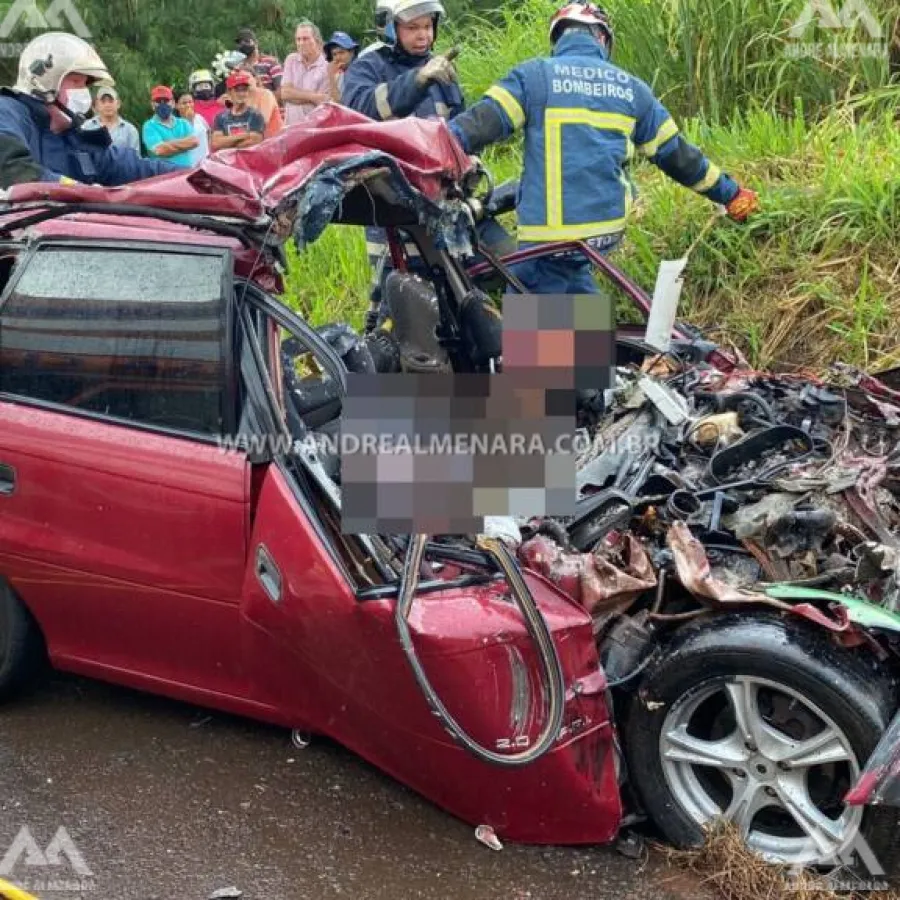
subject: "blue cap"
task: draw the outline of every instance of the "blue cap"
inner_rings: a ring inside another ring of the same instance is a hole
[[[324,45],[323,49],[326,57],[330,62],[331,56],[331,50],[338,48],[350,51],[358,49],[359,45],[348,33],[340,31],[335,31]]]

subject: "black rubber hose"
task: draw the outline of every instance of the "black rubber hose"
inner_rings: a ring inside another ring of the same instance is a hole
[[[517,767],[531,764],[552,749],[556,742],[563,724],[565,708],[565,681],[561,663],[548,626],[529,591],[515,560],[502,542],[492,538],[480,538],[479,543],[494,556],[507,578],[513,597],[523,616],[530,635],[535,642],[548,689],[548,722],[532,747],[519,753],[505,754],[488,749],[470,737],[454,719],[433,689],[415,651],[408,624],[408,619],[416,592],[421,564],[427,542],[427,535],[416,535],[411,541],[406,554],[398,599],[395,608],[395,622],[401,645],[412,668],[415,678],[431,709],[454,739],[479,759],[498,766]]]

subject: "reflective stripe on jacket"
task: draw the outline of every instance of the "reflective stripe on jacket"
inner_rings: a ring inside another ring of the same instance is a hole
[[[457,83],[447,86],[432,82],[423,87],[415,83],[416,71],[430,59],[431,55],[413,56],[381,44],[373,47],[352,62],[345,74],[341,100],[342,104],[378,121],[411,117],[424,118],[436,116],[449,120],[463,110],[465,105],[462,93]],[[384,258],[386,268],[390,268],[391,261],[387,255],[387,240],[383,228],[367,227],[366,232],[367,250],[371,267],[375,268]],[[418,257],[419,250],[411,241],[405,244],[409,257]]]
[[[5,189],[15,184],[29,182],[59,182],[64,179],[106,186],[115,186],[178,170],[177,166],[165,161],[142,159],[133,149],[110,145],[109,133],[102,126],[91,130],[54,133],[50,131],[50,118],[44,103],[34,98],[5,89],[0,94],[0,188]]]
[[[676,123],[644,82],[609,62],[604,48],[593,37],[582,32],[568,32],[557,42],[552,57],[528,60],[486,91],[485,99],[454,120],[450,127],[468,153],[478,152],[486,144],[510,136],[516,129],[524,129],[524,163],[517,206],[519,242],[528,243],[582,239],[622,235],[636,194],[628,175],[628,165],[637,153],[650,160],[678,182],[718,203],[726,203],[739,191],[736,183],[680,136]]]
[[[436,115],[450,120],[465,108],[463,96],[458,84],[445,85],[433,82],[420,87],[415,80],[417,70],[430,59],[432,55],[414,56],[384,46],[364,54],[353,61],[346,72],[342,94],[342,104],[378,121],[385,121],[413,116],[424,119]]]

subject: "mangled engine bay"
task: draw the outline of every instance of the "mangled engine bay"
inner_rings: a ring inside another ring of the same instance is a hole
[[[883,380],[837,364],[826,377],[758,372],[744,365],[720,366],[722,354],[706,341],[674,341],[670,352],[658,353],[643,342],[629,343],[630,356],[645,360],[618,367],[614,390],[579,393],[576,512],[570,519],[495,519],[493,534],[503,538],[521,566],[542,574],[592,615],[599,643],[623,616],[636,617],[643,650],[652,645],[650,632],[733,608],[774,610],[803,616],[853,644],[863,639],[854,626],[879,628],[885,636],[900,629],[900,392]],[[455,367],[440,343],[438,302],[431,286],[415,275],[394,272],[386,282],[393,327],[389,334],[380,328],[362,338],[340,324],[318,329],[354,372],[450,372]],[[432,567],[433,577],[456,577],[479,568],[476,536],[433,536],[422,574],[437,551],[444,562]],[[381,567],[399,577],[410,544],[407,538],[384,536],[371,539],[384,550]],[[499,342],[498,330],[469,328],[485,346]],[[339,483],[339,462],[331,459],[328,472]],[[620,667],[604,658],[613,682]],[[479,357],[500,359],[499,345]],[[485,294],[479,294],[476,310],[491,302]]]
[[[613,681],[629,668],[609,656],[623,653],[616,630],[624,629],[643,646],[649,643],[648,627],[680,622],[730,608],[770,608],[801,615],[854,642],[854,624],[900,629],[900,395],[876,379],[838,366],[827,379],[761,373],[739,367],[728,374],[706,364],[683,364],[670,355],[649,357],[642,368],[619,369],[616,390],[607,392],[608,405],[578,461],[578,512],[571,521],[539,520],[526,523],[518,558],[547,577],[591,612],[597,633],[610,641],[604,656]]]
[[[571,518],[490,519],[481,534],[343,534],[340,441],[348,375],[502,372],[502,324],[488,293],[516,285],[509,253],[492,259],[475,235],[479,218],[466,183],[472,166],[439,121],[375,123],[335,105],[314,112],[308,127],[291,129],[249,151],[226,151],[187,172],[109,191],[91,186],[16,186],[18,230],[58,217],[158,217],[181,243],[192,227],[222,237],[235,261],[234,321],[243,407],[239,425],[260,496],[286,502],[301,550],[310,554],[321,589],[306,596],[305,578],[285,579],[287,603],[258,567],[254,596],[288,660],[319,680],[321,704],[298,707],[297,723],[330,734],[474,826],[488,825],[510,839],[546,843],[594,843],[612,840],[628,813],[653,819],[671,841],[683,843],[712,815],[742,813],[744,827],[781,860],[828,859],[859,831],[858,811],[844,809],[844,798],[891,717],[900,700],[900,451],[900,378],[836,368],[825,378],[755,372],[677,320],[665,353],[620,329],[614,388],[578,393],[577,503]],[[393,265],[365,336],[338,322],[316,328],[272,296],[284,289],[285,242],[306,248],[331,224],[386,228]],[[586,244],[577,248],[646,315],[652,299]],[[747,740],[747,709],[776,749]],[[815,743],[825,760],[778,767]],[[812,804],[827,835],[805,847]],[[417,265],[402,250],[410,238],[419,249]]]
[[[612,683],[629,674],[669,627],[731,609],[774,610],[804,617],[853,645],[867,639],[855,628],[878,628],[883,637],[900,629],[900,394],[883,381],[838,364],[826,378],[758,372],[740,365],[730,371],[674,353],[655,354],[644,344],[644,364],[617,368],[616,387],[579,410],[576,515],[569,519],[501,520],[500,532],[521,567],[541,573],[592,615],[604,665]],[[446,560],[432,568],[431,577],[454,577],[471,570],[479,542],[472,536],[438,536],[428,545]],[[398,576],[409,544],[407,538],[381,537]],[[327,332],[344,357],[361,344],[345,330],[339,343]]]

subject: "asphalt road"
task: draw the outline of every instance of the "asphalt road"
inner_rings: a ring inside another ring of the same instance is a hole
[[[223,888],[236,887],[247,900],[328,900],[332,898],[454,900],[630,900],[698,900],[697,886],[669,870],[653,855],[636,862],[609,848],[548,848],[507,845],[498,853],[475,841],[473,829],[449,816],[335,744],[320,739],[298,752],[284,730],[85,680],[56,675],[33,694],[0,710],[0,876],[35,891],[41,898],[125,900],[204,900]]]

